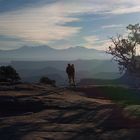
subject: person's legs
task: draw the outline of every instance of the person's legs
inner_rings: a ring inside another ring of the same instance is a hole
[[[72,80],[74,87],[75,85],[75,75],[72,75]]]
[[[71,84],[71,75],[68,75],[69,83],[70,86]]]

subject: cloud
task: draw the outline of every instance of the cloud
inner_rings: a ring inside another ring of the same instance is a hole
[[[122,7],[118,8],[117,8],[109,12],[109,13],[114,14],[118,14],[116,15],[120,14],[124,14],[135,13],[139,13],[140,11],[140,6],[131,6],[133,7],[128,6],[130,7],[126,7],[120,8]]]
[[[101,50],[103,50],[107,51],[109,46],[112,44],[111,40],[104,40],[101,45],[100,45],[95,46]]]
[[[28,45],[29,46],[35,46],[40,45],[40,44],[36,42],[26,41],[16,37],[6,36],[0,35],[0,50],[7,50],[16,49],[20,47]]]
[[[63,40],[67,40],[79,34],[83,26],[72,26],[68,25],[68,23],[75,22],[80,22],[80,16],[78,15],[90,14],[88,13],[95,14],[109,15],[124,14],[131,13],[140,12],[140,1],[136,0],[131,1],[129,0],[118,0],[120,1],[112,0],[101,0],[103,1],[95,0],[70,0],[72,1],[64,0],[48,0],[50,1],[45,0],[41,0],[38,2],[35,0],[35,3],[33,3],[33,0],[29,0],[29,2],[26,1],[28,0],[24,0],[19,5],[18,0],[13,0],[13,7],[12,5],[10,6],[14,8],[8,12],[8,9],[4,2],[6,0],[1,0],[0,3],[0,7],[5,7],[5,11],[7,10],[7,12],[5,12],[0,13],[0,34],[2,35],[9,36],[13,36],[21,39],[25,41],[26,42],[31,42],[46,43]],[[84,39],[87,43],[91,45],[100,40],[98,38],[94,36],[88,36],[90,37]],[[119,25],[111,24],[113,25],[106,25],[102,26],[103,29],[108,28],[117,28],[121,26],[121,24]],[[7,0],[8,3],[9,0]]]
[[[115,28],[120,28],[125,27],[121,24],[113,24],[109,25],[105,25],[100,28],[104,29]]]
[[[99,50],[105,50],[106,51],[111,44],[111,41],[107,39],[107,40],[100,39],[98,36],[93,35],[91,36],[87,36],[84,38],[86,42],[85,45],[85,47],[89,48],[93,48]]]
[[[23,41],[19,39],[19,38],[11,36],[8,36],[0,35],[0,41]]]
[[[87,36],[84,38],[87,43],[89,44],[93,44],[97,43],[98,40],[99,42],[99,38],[97,36],[93,35],[91,36]]]
[[[68,17],[68,15],[64,13],[61,9],[56,9],[58,8],[54,5],[49,5],[37,8],[34,8],[23,10],[11,12],[8,14],[4,14],[0,15],[0,33],[3,35],[13,36],[21,38],[27,41],[50,42],[48,41],[59,40],[60,40],[71,36],[79,32],[80,28],[81,27],[75,27],[65,26],[66,23],[71,22],[77,21],[79,20],[78,18]]]
[[[78,14],[83,13],[106,14],[111,14],[115,15],[132,13],[139,13],[140,11],[140,1],[136,0],[131,1],[129,0],[117,0],[119,1],[113,0],[101,0],[103,1],[95,0],[75,0],[67,1],[61,0],[62,3],[61,4],[66,6],[66,7],[69,11],[69,13],[74,13]]]
[[[91,43],[87,44],[89,43],[85,44],[85,47],[94,49],[98,50],[102,50],[107,51],[108,47],[111,45],[111,41],[109,40],[104,40],[100,41],[94,44],[89,44]]]

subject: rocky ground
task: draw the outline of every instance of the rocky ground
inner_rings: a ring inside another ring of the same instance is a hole
[[[41,85],[21,84],[22,85],[10,86],[1,86],[0,89],[0,140],[140,140],[140,119],[136,117],[131,117],[120,107],[107,98],[102,94],[98,94],[95,87],[91,88],[90,91],[91,93],[97,96],[89,97],[86,92],[88,88],[82,87],[74,89],[63,88],[53,87]]]

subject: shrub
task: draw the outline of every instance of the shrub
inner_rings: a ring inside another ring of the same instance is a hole
[[[20,76],[19,75],[16,71],[12,66],[0,66],[0,82],[13,82],[11,83],[16,82],[18,82],[20,80]]]
[[[54,80],[52,80],[47,77],[41,77],[40,79],[40,83],[46,84],[54,86],[56,86],[55,83],[56,85],[56,81]]]

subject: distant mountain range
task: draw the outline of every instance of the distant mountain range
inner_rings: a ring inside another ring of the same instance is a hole
[[[31,82],[35,82],[39,80],[41,76],[46,76],[50,78],[55,80],[59,84],[66,84],[67,82],[67,76],[65,70],[68,63],[74,64],[76,69],[76,78],[77,82],[81,79],[87,78],[108,79],[113,79],[121,77],[118,73],[118,66],[116,62],[110,60],[111,57],[104,51],[102,51],[94,49],[90,49],[79,46],[71,48],[65,49],[54,49],[48,46],[41,46],[33,47],[25,46],[18,49],[12,50],[0,50],[0,65],[4,65],[3,60],[4,60],[14,67],[20,75],[23,81]],[[4,64],[7,65],[7,63]]]
[[[108,59],[111,57],[103,51],[98,50],[94,49],[90,49],[79,46],[71,48],[65,49],[55,49],[50,47],[46,45],[44,46],[39,46],[33,47],[25,46],[18,49],[12,50],[0,50],[0,59],[3,60],[28,60],[32,61],[52,60],[76,60],[80,59],[84,60],[95,59]]]
[[[62,61],[54,61],[50,60],[52,61],[13,61],[9,64],[11,65],[15,68],[20,75],[23,80],[25,81],[34,82],[38,81],[41,76],[47,76],[52,79],[56,80],[58,84],[62,83],[66,84],[67,82],[67,76],[65,70],[68,63],[74,64],[75,65],[76,73],[76,79],[77,83],[80,79],[88,78],[107,79],[113,79],[118,78],[121,76],[118,71],[118,66],[116,62],[109,60],[84,60]]]

